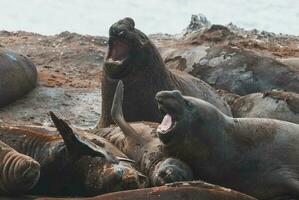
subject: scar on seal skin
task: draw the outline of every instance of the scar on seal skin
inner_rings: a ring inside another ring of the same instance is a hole
[[[163,141],[165,150],[170,155],[174,155],[186,162],[192,168],[193,172],[197,178],[239,191],[259,199],[265,199],[269,200],[282,198],[285,199],[299,199],[299,125],[289,122],[270,119],[256,118],[233,118],[226,115],[214,106],[207,102],[193,97],[184,96],[178,91],[160,91],[156,96],[160,111],[165,116],[158,130],[159,138]]]
[[[165,154],[163,150],[163,145],[156,134],[157,123],[141,122],[128,124],[124,118],[122,108],[124,88],[122,81],[119,81],[114,98],[111,112],[112,118],[119,127],[114,127],[98,129],[92,132],[93,133],[105,138],[117,147],[130,158],[136,161],[136,165],[140,168],[141,172],[147,175],[151,181],[152,185],[160,185],[177,181],[184,181],[193,180],[193,175],[190,167],[180,160]]]
[[[0,126],[0,139],[7,144],[18,151],[31,157],[39,163],[41,168],[40,172],[41,176],[37,184],[29,193],[33,194],[62,195],[96,195],[108,192],[130,189],[142,188],[147,185],[147,178],[135,169],[133,161],[129,159],[115,147],[104,139],[98,136],[84,133],[86,132],[75,131],[71,128],[62,120],[58,118],[52,113],[50,114],[57,130],[51,128],[23,126]]]
[[[40,173],[40,165],[33,159],[23,154],[19,153],[6,144],[0,141],[0,194],[10,194],[23,193],[28,191],[34,187],[39,179]]]
[[[145,121],[158,122],[161,120],[155,99],[155,94],[162,90],[167,90],[178,89],[185,95],[193,96],[202,99],[211,103],[230,116],[231,114],[229,106],[222,100],[214,89],[206,83],[184,72],[167,69],[156,47],[144,33],[135,28],[135,23],[133,19],[129,18],[124,18],[111,26],[109,32],[109,49],[104,63],[102,84],[101,88],[102,92],[102,113],[100,122],[98,127],[106,127],[113,123],[110,113],[113,99],[118,80],[122,80],[125,86],[124,101],[123,109],[126,120],[130,122],[139,121]]]
[[[210,184],[200,181],[193,181],[189,182],[179,182],[168,184],[164,186],[149,188],[134,190],[111,193],[103,195],[90,198],[83,198],[79,200],[143,200],[196,200],[257,200],[254,198],[249,196],[230,189],[225,188],[215,185]],[[51,200],[51,198],[39,198],[36,200]]]

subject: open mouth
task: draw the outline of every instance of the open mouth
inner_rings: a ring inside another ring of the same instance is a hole
[[[176,124],[175,116],[167,112],[167,108],[166,110],[162,105],[159,104],[159,110],[162,115],[164,115],[163,119],[160,125],[158,126],[157,131],[161,134],[165,134],[170,132],[175,128]]]
[[[109,53],[108,58],[106,62],[112,62],[116,64],[121,64],[125,61],[128,56],[129,52],[129,45],[124,42],[125,41],[117,40],[113,40],[110,45],[109,49]]]

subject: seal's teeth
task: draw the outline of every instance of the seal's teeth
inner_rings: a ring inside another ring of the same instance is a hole
[[[161,131],[165,131],[169,130],[172,126],[172,117],[168,114],[166,114],[163,119],[163,120],[159,126],[158,129]]]
[[[116,64],[114,65],[119,65],[123,64],[123,60],[113,60],[113,58],[109,57],[111,58],[108,58],[106,62]]]

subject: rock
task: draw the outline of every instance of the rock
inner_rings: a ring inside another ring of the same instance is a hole
[[[190,23],[186,29],[186,33],[188,33],[199,30],[203,28],[205,28],[211,26],[211,22],[202,14],[196,14],[198,15],[192,14]]]

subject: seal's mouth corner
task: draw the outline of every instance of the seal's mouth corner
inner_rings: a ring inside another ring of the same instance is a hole
[[[121,64],[126,60],[129,54],[130,47],[129,46],[125,41],[117,39],[115,39],[110,42],[109,43],[109,50],[106,62],[108,62],[120,65]]]

